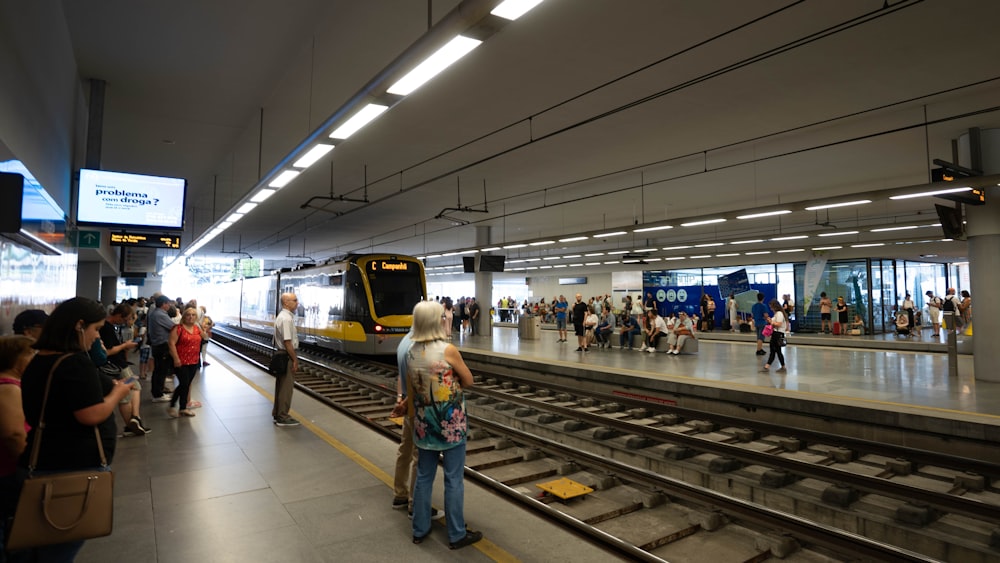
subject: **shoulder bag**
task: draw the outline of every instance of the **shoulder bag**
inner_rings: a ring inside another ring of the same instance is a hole
[[[71,354],[65,354],[57,360],[50,371],[46,384],[39,423],[35,433],[28,469],[28,476],[21,490],[6,548],[10,551],[70,542],[110,535],[113,529],[113,475],[111,471],[88,470],[33,476],[37,464],[45,422],[45,408],[54,373],[59,364]],[[102,467],[108,467],[99,431],[95,425],[94,432]]]

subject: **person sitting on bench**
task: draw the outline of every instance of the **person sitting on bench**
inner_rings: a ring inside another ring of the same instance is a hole
[[[680,311],[679,316],[672,332],[668,337],[668,344],[670,344],[667,354],[679,355],[681,350],[686,340],[693,338],[693,323],[684,311]]]

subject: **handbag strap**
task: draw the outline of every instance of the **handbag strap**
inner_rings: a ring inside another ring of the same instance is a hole
[[[67,353],[58,358],[51,368],[47,378],[44,392],[38,427],[36,428],[28,467],[29,477],[30,477],[37,465],[43,431],[45,427],[45,412],[49,393],[55,370],[67,358],[73,355],[73,353]],[[106,458],[98,428],[94,425],[94,431],[101,462],[101,466],[107,466]]]

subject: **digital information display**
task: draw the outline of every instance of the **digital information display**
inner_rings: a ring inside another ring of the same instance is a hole
[[[180,249],[181,239],[179,235],[154,235],[140,234],[118,233],[110,233],[110,246],[144,247],[155,248]]]
[[[372,260],[370,264],[370,271],[391,272],[409,272],[411,267],[417,267],[413,263],[395,260]]]
[[[83,224],[116,225],[166,229],[183,229],[183,216],[187,181],[183,179],[84,169],[80,169],[77,222]]]

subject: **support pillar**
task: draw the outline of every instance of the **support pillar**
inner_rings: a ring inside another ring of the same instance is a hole
[[[995,340],[1000,334],[1000,293],[995,291],[1000,277],[1000,263],[997,259],[1000,254],[1000,188],[994,186],[986,189],[986,204],[981,206],[966,205],[966,226],[971,289],[966,287],[972,295],[973,305],[972,321],[974,334],[972,343],[974,372],[976,380],[1000,382],[1000,347],[996,346]],[[977,162],[970,149],[970,135],[963,135],[960,139],[960,164],[967,167],[979,164],[985,175],[1000,173],[1000,129],[980,130],[981,161]],[[972,146],[976,146],[973,138]]]
[[[492,339],[493,327],[492,318],[489,313],[492,301],[492,272],[482,272],[477,269],[475,276],[475,296],[480,308],[480,315],[477,325],[474,330],[477,335]],[[476,245],[481,247],[490,245],[491,228],[488,226],[476,226]]]
[[[116,301],[117,295],[118,276],[101,276],[100,301],[107,306]]]
[[[102,268],[100,262],[88,261],[88,262],[78,262],[77,274],[76,296],[86,297],[97,300],[100,296],[100,289]]]

